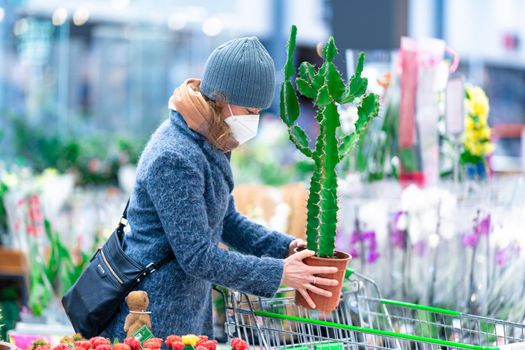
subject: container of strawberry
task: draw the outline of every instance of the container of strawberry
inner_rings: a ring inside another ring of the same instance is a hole
[[[183,336],[171,335],[167,337],[165,341],[160,338],[152,338],[146,339],[143,343],[135,337],[128,337],[121,343],[116,340],[112,343],[109,339],[102,337],[94,337],[88,340],[82,338],[78,336],[62,338],[58,345],[52,346],[49,342],[42,340],[36,340],[28,350],[161,350],[163,343],[168,350],[217,350],[218,344],[216,340],[211,340],[206,336],[200,336],[189,334]],[[239,338],[235,338],[231,340],[230,345],[232,350],[248,350],[248,344],[243,340]]]

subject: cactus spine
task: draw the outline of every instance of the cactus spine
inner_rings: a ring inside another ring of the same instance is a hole
[[[303,129],[295,123],[299,116],[299,103],[296,91],[292,83],[292,79],[296,72],[293,60],[296,43],[297,28],[294,24],[291,29],[287,50],[287,58],[284,68],[284,80],[282,84],[280,96],[280,116],[288,128],[290,139],[300,152],[314,161],[315,167],[310,183],[310,192],[307,204],[307,221],[306,232],[308,249],[315,251],[318,257],[332,257],[334,253],[338,206],[337,195],[337,177],[336,166],[352,149],[372,118],[378,114],[378,96],[372,93],[366,94],[368,79],[361,77],[365,54],[360,54],[355,73],[346,85],[332,61],[338,52],[333,37],[330,37],[323,51],[324,64],[317,70],[309,62],[303,62],[299,67],[299,73],[295,80],[297,92],[313,101],[320,130],[314,150],[310,150],[308,137]],[[340,124],[338,104],[354,103],[358,108],[358,118],[355,132],[337,138],[337,132]]]

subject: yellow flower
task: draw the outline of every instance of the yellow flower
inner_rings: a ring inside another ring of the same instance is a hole
[[[487,155],[492,153],[495,147],[492,143],[488,142],[484,144],[484,149],[483,153]]]
[[[490,142],[491,132],[490,126],[488,125],[489,103],[487,96],[480,87],[467,87],[467,94],[468,97],[465,102],[467,110],[465,118],[464,147],[467,152],[474,156],[483,157],[491,153],[494,147]]]
[[[470,116],[467,116],[466,120],[465,121],[465,129],[466,131],[470,131],[474,129],[475,128],[475,124],[473,120]]]
[[[490,138],[491,133],[490,128],[484,127],[482,128],[476,129],[469,132],[468,133],[468,137],[469,137],[478,142],[485,142],[489,140]]]
[[[182,343],[185,345],[190,345],[195,347],[197,344],[199,340],[199,339],[196,335],[190,334],[188,335],[186,335],[182,336]]]
[[[468,98],[467,103],[467,107],[469,114],[476,115],[474,116],[484,117],[488,116],[489,110],[489,103],[488,98],[483,90],[479,87],[475,86],[476,87],[471,87],[467,88],[467,92]]]
[[[478,143],[474,143],[472,146],[471,153],[477,156],[481,156],[483,153],[483,145]]]

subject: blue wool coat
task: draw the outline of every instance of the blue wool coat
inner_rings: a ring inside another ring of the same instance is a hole
[[[287,254],[292,237],[265,228],[248,220],[236,211],[231,193],[234,185],[229,160],[223,152],[215,148],[201,135],[191,130],[179,113],[170,110],[170,118],[155,131],[147,145],[138,164],[136,184],[130,202],[128,217],[131,230],[125,237],[125,252],[131,257],[144,265],[161,259],[172,251],[176,258],[146,278],[137,289],[146,291],[149,296],[153,332],[155,336],[163,338],[171,334],[199,334],[213,336],[211,287],[215,284],[252,294],[269,297],[275,293],[280,284],[283,270],[283,259]],[[125,339],[124,320],[129,311],[124,303],[102,335],[112,339]],[[221,241],[238,252],[228,251],[217,246]]]

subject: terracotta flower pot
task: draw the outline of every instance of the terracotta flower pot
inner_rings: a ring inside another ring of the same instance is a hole
[[[337,250],[333,258],[309,257],[303,260],[304,263],[310,266],[321,266],[338,267],[338,272],[331,274],[320,274],[316,276],[319,277],[331,279],[335,279],[339,282],[337,286],[333,286],[315,285],[318,287],[329,291],[333,294],[329,297],[322,296],[308,291],[309,294],[316,306],[315,310],[327,312],[336,309],[339,303],[345,274],[348,263],[351,259],[351,255]],[[308,309],[312,309],[301,294],[296,290],[295,303]]]

